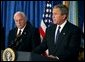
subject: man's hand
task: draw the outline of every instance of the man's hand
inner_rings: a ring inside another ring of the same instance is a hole
[[[51,59],[55,59],[59,60],[60,59],[56,56],[50,55],[47,57]]]

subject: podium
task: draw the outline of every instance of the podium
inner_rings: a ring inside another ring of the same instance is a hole
[[[17,51],[15,53],[15,61],[58,61],[55,59],[50,59],[38,54],[30,52]],[[3,51],[2,49],[1,54],[2,56]],[[4,61],[2,59],[1,57],[1,61]]]
[[[50,61],[48,59],[40,55],[34,53],[28,52],[23,52],[19,51],[17,52],[16,53],[16,61]]]

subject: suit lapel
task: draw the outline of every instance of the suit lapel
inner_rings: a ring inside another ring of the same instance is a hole
[[[61,37],[64,36],[68,33],[69,26],[69,23],[68,20],[65,26],[64,26],[59,36],[59,38],[63,38]]]
[[[23,33],[21,34],[24,36],[28,34],[30,28],[28,24],[27,24],[25,28],[24,29]]]

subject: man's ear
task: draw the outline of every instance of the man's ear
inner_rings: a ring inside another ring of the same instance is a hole
[[[66,15],[61,16],[64,18],[62,19],[66,19]]]

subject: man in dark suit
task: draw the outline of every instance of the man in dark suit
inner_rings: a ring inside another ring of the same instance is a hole
[[[46,35],[42,42],[42,44],[36,48],[35,48],[33,52],[36,53],[41,54],[46,50],[48,49],[49,53],[49,56],[47,57],[58,60],[60,62],[74,62],[77,58],[78,53],[80,45],[81,36],[81,32],[79,28],[76,26],[72,24],[68,21],[67,20],[68,13],[68,9],[65,5],[59,4],[60,5],[55,5],[53,9],[53,13],[52,11],[53,15],[52,17],[53,19],[53,23],[55,24],[51,25],[48,29],[47,27],[46,34]]]
[[[8,41],[8,47],[12,48],[17,51],[26,51],[31,52],[34,48],[40,44],[39,39],[36,35],[35,37],[36,32],[35,28],[28,22],[27,23],[27,19],[24,13],[19,11],[14,14],[14,19],[16,26],[17,27],[13,29],[9,32]],[[37,33],[37,35],[38,35],[38,34]]]

